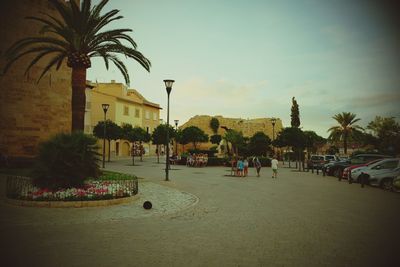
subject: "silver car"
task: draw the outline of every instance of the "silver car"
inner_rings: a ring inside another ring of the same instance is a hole
[[[396,168],[391,170],[388,170],[382,169],[382,172],[378,173],[371,174],[369,177],[369,183],[370,185],[380,187],[385,190],[392,190],[394,178],[400,175],[400,166]]]
[[[392,170],[400,166],[400,159],[398,158],[387,158],[389,159],[384,159],[369,165],[356,168],[351,171],[351,179],[354,181],[359,181],[360,175],[363,173],[367,174],[370,176],[375,174],[379,174],[385,172],[389,170]]]
[[[400,175],[398,175],[398,176],[394,178],[393,183],[393,191],[398,192],[400,192]]]

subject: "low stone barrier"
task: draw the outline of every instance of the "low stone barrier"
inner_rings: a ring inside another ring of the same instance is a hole
[[[77,201],[42,201],[26,200],[22,200],[6,198],[5,202],[9,204],[20,206],[29,207],[57,208],[74,208],[95,207],[108,206],[121,204],[128,203],[132,202],[140,198],[138,194],[131,197],[126,197],[114,199],[104,200],[99,200]]]

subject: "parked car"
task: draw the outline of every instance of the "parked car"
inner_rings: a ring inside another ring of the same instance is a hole
[[[379,175],[386,172],[394,169],[400,166],[400,159],[398,158],[391,158],[387,159],[383,159],[367,166],[360,167],[356,168],[351,171],[351,180],[359,182],[360,180],[360,176],[362,173],[366,174],[370,177],[374,175]]]
[[[322,169],[325,163],[326,164],[330,162],[337,161],[338,159],[339,158],[335,155],[312,155],[308,161],[307,160],[307,165],[310,170],[311,168],[318,169]]]
[[[390,158],[390,156],[379,154],[360,154],[353,156],[348,160],[333,162],[328,163],[323,166],[322,170],[325,174],[338,177],[342,177],[343,173],[343,170],[347,167],[354,165],[363,164],[370,161],[377,159]]]
[[[369,181],[368,181],[370,185],[380,187],[385,190],[393,190],[394,178],[400,175],[400,167],[396,167],[398,168],[388,170],[386,169],[382,169],[382,172],[378,173],[378,172],[373,173],[375,174],[370,174],[369,179]]]
[[[343,170],[342,178],[345,179],[349,179],[349,182],[351,182],[354,180],[352,179],[351,178],[351,171],[354,169],[361,167],[368,166],[381,160],[383,159],[377,159],[363,164],[351,165]]]
[[[323,157],[320,155],[311,155],[310,159],[307,161],[307,165],[308,169],[313,169],[311,168],[317,169],[321,167],[323,163]]]
[[[333,162],[338,161],[341,159],[335,155],[323,155],[324,159],[324,164],[326,164],[330,162]]]
[[[393,179],[393,184],[392,182],[393,188],[392,186],[393,191],[398,192],[400,192],[400,175],[396,175],[398,176]]]

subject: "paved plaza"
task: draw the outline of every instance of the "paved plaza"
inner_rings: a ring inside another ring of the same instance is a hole
[[[145,158],[143,162],[136,161],[137,166],[131,166],[131,159],[115,161],[107,164],[106,169],[134,174],[141,178],[139,182],[140,199],[131,203],[108,207],[60,209],[17,207],[4,203],[4,195],[0,204],[1,224],[2,266],[395,266],[398,258],[400,231],[399,194],[393,193],[370,187],[362,188],[357,184],[348,185],[346,181],[338,182],[336,178],[296,171],[292,168],[280,168],[278,179],[271,179],[271,168],[262,168],[260,178],[256,177],[254,169],[250,169],[250,176],[245,178],[231,177],[229,169],[224,167],[191,168],[184,166],[172,166],[169,182],[164,181],[165,173],[163,164],[158,164],[154,158]],[[146,199],[153,203],[153,210],[144,210],[141,206]]]

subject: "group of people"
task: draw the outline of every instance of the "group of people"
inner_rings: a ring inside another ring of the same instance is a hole
[[[233,159],[231,163],[232,165],[232,172],[235,172],[235,176],[244,177],[248,175],[249,162],[248,158],[244,158],[240,157],[237,160]],[[275,156],[274,156],[272,160],[271,161],[272,174],[272,178],[277,178],[278,168],[278,163],[279,163]],[[258,157],[253,157],[252,160],[252,164],[255,169],[256,169],[257,177],[260,177],[261,166],[262,166],[260,161]]]
[[[189,154],[187,158],[186,165],[186,166],[195,167],[203,167],[207,165],[208,161],[208,155],[206,154],[201,154],[203,153],[198,154],[192,153],[194,154]]]

